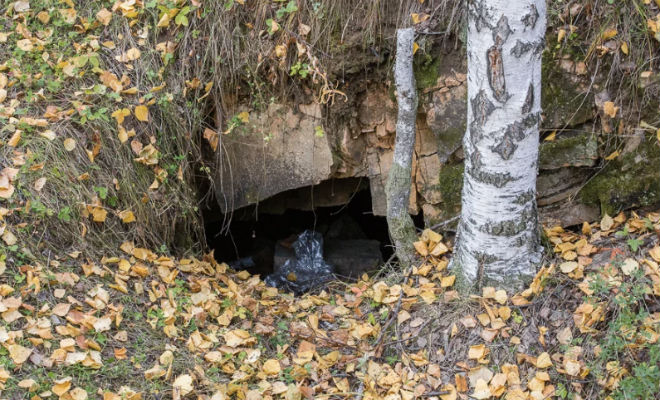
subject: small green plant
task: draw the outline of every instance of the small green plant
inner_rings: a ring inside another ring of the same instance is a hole
[[[287,4],[286,6],[281,8],[276,11],[276,19],[280,19],[286,15],[288,15],[298,11],[298,8],[295,0],[290,0]]]
[[[291,384],[291,383],[295,382],[295,380],[293,376],[292,377],[293,367],[290,366],[285,368],[280,372],[280,376],[285,380],[287,384]]]
[[[48,209],[41,202],[37,201],[32,201],[34,202],[31,202],[28,210],[27,208],[20,211],[27,213],[34,213],[38,216],[42,217],[47,215],[48,213],[47,214]]]
[[[626,242],[631,250],[631,251],[636,252],[643,243],[643,240],[638,239],[634,238],[629,238]],[[620,238],[624,238],[629,236],[630,234],[628,227],[629,226],[625,226],[623,230],[620,230],[615,233],[615,236]]]
[[[620,231],[615,232],[615,236],[620,238],[623,237],[627,237],[629,234],[628,226],[625,226],[623,230],[618,230]]]
[[[266,20],[267,29],[269,34],[269,35],[273,35],[274,33],[280,29],[280,25],[274,20],[270,18]]]
[[[628,239],[626,242],[630,248],[632,252],[637,252],[639,248],[644,242],[644,241],[640,239],[630,238],[632,239]]]
[[[190,13],[191,9],[189,6],[185,6],[178,12],[174,20],[175,24],[179,25],[188,26],[189,22],[187,16]]]
[[[568,392],[565,385],[563,383],[559,383],[557,385],[556,393],[554,394],[562,399],[566,399],[568,395]]]
[[[307,63],[302,63],[298,61],[293,65],[291,66],[289,74],[291,76],[299,76],[303,79],[307,78],[312,71],[310,65]]]
[[[514,311],[512,314],[512,317],[515,323],[519,324],[522,323],[523,319],[523,318],[522,314],[518,311]]]
[[[648,293],[650,281],[644,275],[643,269],[639,268],[631,273],[631,279],[623,282],[617,289],[617,293],[612,299],[616,311],[609,320],[604,335],[597,341],[600,351],[597,357],[588,364],[594,375],[600,378],[606,376],[607,372],[604,367],[613,363],[617,363],[624,366],[627,359],[622,359],[622,355],[629,354],[631,346],[635,345],[637,354],[646,354],[645,360],[640,362],[636,360],[632,369],[632,373],[622,378],[618,386],[612,394],[612,398],[616,400],[653,398],[657,393],[657,389],[660,385],[660,348],[649,341],[639,340],[643,332],[638,331],[638,327],[643,326],[649,315],[646,307],[642,306]],[[593,279],[591,287],[595,296],[602,299],[613,287],[597,279]]]
[[[649,360],[634,366],[631,375],[627,376],[620,382],[619,386],[613,394],[613,399],[618,400],[640,399],[638,400],[656,398],[660,385],[660,346],[653,346],[649,351]]]
[[[385,361],[391,366],[393,366],[399,361],[399,357],[396,355],[388,355],[390,356],[386,356]]]
[[[248,120],[249,116],[247,112],[243,112],[232,116],[232,117],[228,122],[227,130],[223,133],[228,134],[232,132],[237,128],[245,124]]]
[[[107,197],[108,193],[108,189],[104,187],[102,187],[94,186],[93,189],[98,195],[101,200],[105,200]]]

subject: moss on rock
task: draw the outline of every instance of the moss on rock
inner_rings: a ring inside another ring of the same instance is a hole
[[[443,166],[439,173],[439,179],[438,188],[442,197],[442,218],[450,218],[460,213],[461,205],[461,198],[463,185],[464,165],[464,163],[456,164]]]
[[[612,161],[588,182],[580,192],[580,200],[586,204],[600,206],[602,212],[612,215],[621,209],[636,206],[646,206],[660,203],[660,148],[656,140],[645,140],[637,150]]]
[[[595,136],[590,133],[582,133],[574,136],[558,139],[556,141],[544,142],[540,145],[539,154],[539,169],[556,169],[568,166],[593,166],[598,156],[598,144]]]
[[[441,161],[443,162],[448,159],[450,155],[456,151],[461,145],[466,129],[466,125],[465,121],[463,121],[457,126],[449,127],[445,130],[440,132],[434,132],[438,142],[438,156],[441,157]]]
[[[546,128],[563,128],[566,126],[575,126],[590,120],[593,116],[593,112],[591,106],[594,102],[592,93],[588,92],[584,93],[578,89],[578,84],[574,81],[575,77],[566,72],[562,71],[559,67],[559,61],[554,59],[546,52],[543,57],[542,66],[542,107],[545,118],[542,125]]]
[[[432,57],[428,55],[415,57],[413,65],[413,69],[415,77],[417,89],[420,90],[430,87],[436,84],[439,74],[440,57]]]

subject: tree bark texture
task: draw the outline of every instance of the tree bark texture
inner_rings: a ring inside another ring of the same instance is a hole
[[[396,128],[396,135],[393,162],[390,170],[386,187],[387,205],[387,218],[390,235],[396,250],[396,254],[401,264],[408,267],[415,259],[415,251],[413,243],[416,239],[415,226],[408,212],[411,183],[412,161],[415,139],[415,125],[417,109],[417,97],[415,80],[413,70],[413,54],[414,32],[412,28],[397,30],[397,47],[394,73],[397,92],[398,114]]]
[[[452,267],[468,287],[491,285],[514,289],[519,288],[533,275],[542,255],[536,203],[536,179],[538,167],[539,127],[541,111],[541,56],[545,45],[546,7],[544,0],[471,0],[469,4],[468,29],[468,96],[467,131],[463,141],[465,169],[461,217]]]

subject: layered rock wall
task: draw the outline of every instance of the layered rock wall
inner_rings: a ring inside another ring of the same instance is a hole
[[[354,89],[346,90],[347,100],[336,99],[333,105],[272,103],[264,110],[249,110],[250,120],[246,125],[222,137],[221,167],[216,173],[217,195],[221,208],[226,212],[261,202],[277,194],[340,178],[368,178],[374,215],[386,215],[385,186],[392,159],[396,120],[395,92],[390,82],[355,78],[349,82]],[[616,170],[606,168],[605,175],[595,180],[602,186],[589,185],[605,163],[601,148],[603,140],[600,129],[591,121],[595,114],[594,99],[587,80],[574,72],[575,65],[555,62],[553,68],[544,68],[543,121],[544,139],[541,143],[538,184],[538,202],[543,222],[550,224],[570,225],[597,218],[601,210],[612,212],[622,205],[616,190],[602,182],[620,179]],[[420,97],[413,168],[413,183],[409,207],[412,215],[422,213],[428,226],[450,218],[459,212],[463,169],[461,143],[465,126],[466,104],[466,73],[459,54],[443,57],[443,62],[432,62],[430,68],[417,68],[415,73],[426,74],[417,78]],[[634,205],[644,205],[660,199],[660,170],[639,171],[644,181],[632,185],[624,197]],[[349,200],[353,185],[337,185],[337,189],[317,193],[332,193],[332,198],[309,199],[315,204],[304,204],[299,193],[291,192],[291,202],[285,193],[278,196],[284,207],[303,208],[341,203]],[[646,145],[642,139],[628,151],[632,173],[636,165],[656,156],[657,144]],[[628,172],[629,179],[637,179]]]

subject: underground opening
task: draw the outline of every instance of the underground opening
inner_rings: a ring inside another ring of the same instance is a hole
[[[393,255],[385,216],[374,216],[368,178],[329,179],[316,185],[285,191],[254,205],[235,210],[224,215],[219,207],[207,210],[204,217],[207,241],[218,261],[226,262],[235,269],[244,269],[251,273],[266,276],[278,270],[289,260],[296,257],[294,244],[303,232],[310,231],[317,232],[322,241],[323,259],[332,266],[335,274],[338,278],[355,279],[365,273],[374,273]]]

